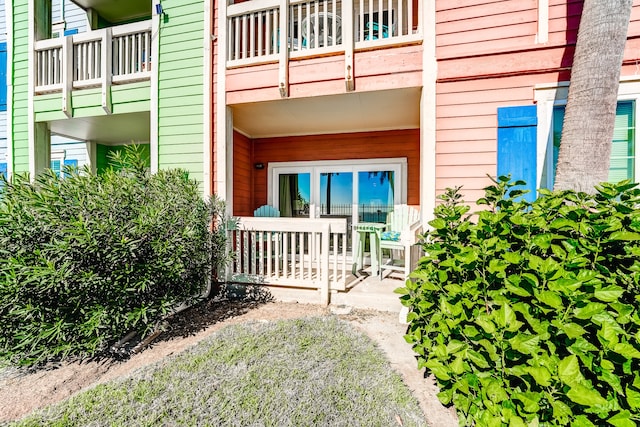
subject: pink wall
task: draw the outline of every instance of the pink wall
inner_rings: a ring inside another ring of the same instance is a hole
[[[414,45],[360,52],[354,53],[354,71],[356,91],[367,91],[414,87],[422,86],[422,45]],[[324,57],[291,61],[289,71],[290,97],[294,98],[345,93],[344,54]],[[227,72],[227,104],[234,104],[246,102],[256,102],[280,99],[278,88],[278,63],[228,69]]]
[[[536,84],[566,81],[570,79],[570,69],[582,5],[582,1],[549,0],[549,42],[536,45],[537,21],[537,0],[501,1],[490,2],[478,0],[452,0],[444,2],[436,2],[436,52],[438,65],[436,104],[436,192],[441,193],[448,187],[463,185],[466,202],[474,201],[483,194],[481,189],[491,183],[486,174],[496,176],[496,142],[497,108],[505,106],[530,105],[534,104],[534,88]],[[624,75],[636,73],[635,62],[640,52],[640,0],[635,0],[625,58]]]

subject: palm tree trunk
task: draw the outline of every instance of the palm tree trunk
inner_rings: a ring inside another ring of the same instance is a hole
[[[572,189],[577,191],[594,192],[594,186],[608,179],[609,162],[614,125],[620,74],[633,0],[585,0],[584,2],[573,63],[566,110],[564,120],[554,189]]]

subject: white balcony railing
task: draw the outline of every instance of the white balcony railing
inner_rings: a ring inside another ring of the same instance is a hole
[[[346,219],[259,218],[249,217],[242,217],[228,235],[229,251],[233,251],[237,257],[226,273],[226,280],[232,282],[246,282],[259,284],[311,288],[320,290],[323,302],[328,303],[329,291],[346,290],[347,269],[347,228]]]
[[[422,2],[414,0],[251,0],[245,2],[229,5],[227,9],[227,65],[230,67],[277,61],[281,52],[281,46],[286,46],[290,58],[302,57],[344,52],[350,49],[364,49],[387,45],[408,43],[422,40],[422,25],[420,21]]]
[[[97,87],[105,84],[120,83],[149,79],[151,63],[151,21],[144,21],[57,38],[35,42],[35,93],[43,93],[61,91],[74,88]]]

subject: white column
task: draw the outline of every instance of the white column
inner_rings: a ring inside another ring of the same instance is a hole
[[[152,7],[151,51],[150,102],[150,169],[151,173],[156,173],[159,168],[159,139],[158,135],[159,119],[159,85],[158,79],[159,57],[158,53],[159,49],[160,25],[160,16],[156,14],[156,5],[160,0],[154,0]]]
[[[212,66],[213,52],[212,48],[213,26],[212,19],[211,2],[205,0],[204,5],[204,21],[203,58],[204,62],[203,85],[204,98],[203,102],[203,195],[207,197],[212,195],[212,178],[211,174],[212,166],[212,110],[213,100],[212,89],[213,85]]]
[[[423,42],[423,85],[420,103],[420,184],[420,194],[421,216],[423,225],[432,218],[435,206],[436,188],[436,89],[437,67],[435,42],[436,38],[435,29],[435,0],[424,0],[421,11]]]

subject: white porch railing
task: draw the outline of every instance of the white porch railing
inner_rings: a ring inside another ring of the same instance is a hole
[[[422,28],[421,15],[422,1],[414,0],[252,0],[227,6],[227,65],[231,67],[278,61],[282,45],[287,47],[288,57],[293,58],[345,52],[354,49],[363,49],[386,45],[410,43],[422,40]]]
[[[61,91],[72,88],[97,87],[105,84],[120,83],[149,79],[151,63],[151,21],[144,21],[52,39],[35,42],[35,93],[43,93]]]
[[[234,251],[237,257],[227,271],[226,280],[232,282],[242,282],[303,288],[312,288],[320,290],[322,302],[328,304],[330,291],[346,290],[347,266],[347,228],[346,219],[313,219],[240,217],[235,229],[229,231],[229,250]]]

